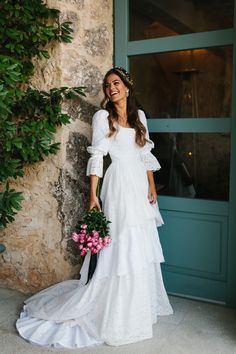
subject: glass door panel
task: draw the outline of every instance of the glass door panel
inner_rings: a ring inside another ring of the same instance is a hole
[[[151,0],[129,0],[129,20],[130,26],[129,30],[130,34],[130,40],[138,40],[171,36],[206,31],[224,29],[233,27],[233,16],[234,0],[206,0],[208,1],[200,0],[157,0],[159,1]]]
[[[176,118],[180,117],[185,118],[197,117],[202,118],[218,118],[231,116],[232,66],[232,46],[221,47],[171,52],[171,53],[152,54],[135,56],[130,56],[129,61],[130,72],[134,81],[137,99],[140,107],[144,109],[148,116],[155,118]]]
[[[207,199],[224,201],[228,201],[229,193],[229,177],[230,155],[230,134],[190,133],[150,133],[150,138],[155,142],[155,147],[153,153],[159,161],[162,167],[160,171],[155,174],[155,181],[157,190],[159,195],[163,195],[203,199]]]

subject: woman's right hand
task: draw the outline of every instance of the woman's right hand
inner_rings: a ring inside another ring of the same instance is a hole
[[[92,198],[90,198],[89,206],[89,210],[94,209],[92,208],[96,208],[101,211],[101,207],[99,201],[100,200],[96,197]]]

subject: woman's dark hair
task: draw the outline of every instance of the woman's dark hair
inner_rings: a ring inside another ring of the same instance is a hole
[[[116,111],[115,106],[108,98],[106,94],[106,86],[108,77],[112,74],[116,74],[121,79],[124,84],[129,90],[129,94],[127,98],[127,117],[130,127],[135,129],[135,142],[140,146],[144,146],[147,140],[145,137],[146,133],[146,128],[139,119],[138,110],[134,93],[133,84],[129,74],[123,68],[119,67],[120,68],[116,67],[111,69],[105,74],[103,82],[103,91],[105,96],[101,103],[101,107],[109,112],[108,120],[109,126],[110,131],[108,135],[110,138],[117,130],[113,123],[118,121],[118,115]]]

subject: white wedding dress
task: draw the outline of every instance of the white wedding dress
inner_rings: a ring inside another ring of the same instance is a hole
[[[148,143],[143,147],[139,147],[135,142],[135,129],[117,126],[118,132],[108,139],[108,111],[100,110],[93,116],[93,133],[92,146],[88,147],[88,151],[91,155],[87,168],[87,175],[95,174],[101,178],[103,173],[103,156],[109,153],[112,161],[104,177],[101,193],[103,209],[107,219],[111,221],[110,228],[110,234],[113,242],[107,247],[100,251],[96,270],[90,282],[86,285],[89,255],[85,259],[82,267],[80,280],[68,280],[52,286],[36,294],[25,301],[25,305],[20,317],[16,322],[16,326],[21,336],[33,343],[44,346],[75,348],[105,343],[114,346],[131,343],[152,337],[152,326],[157,320],[157,316],[168,315],[173,312],[166,293],[163,283],[160,265],[164,260],[157,230],[163,223],[157,204],[151,205],[148,200],[148,183],[146,170],[158,170],[160,166],[157,160],[150,152],[153,147],[153,142]],[[139,111],[140,120],[147,127],[146,118],[143,112]]]

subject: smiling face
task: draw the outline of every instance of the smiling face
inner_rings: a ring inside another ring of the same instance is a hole
[[[126,91],[127,93],[128,89],[123,82],[119,76],[114,73],[111,73],[107,78],[105,85],[105,91],[106,95],[109,99],[111,101],[114,103],[116,103],[121,100],[127,100]]]

